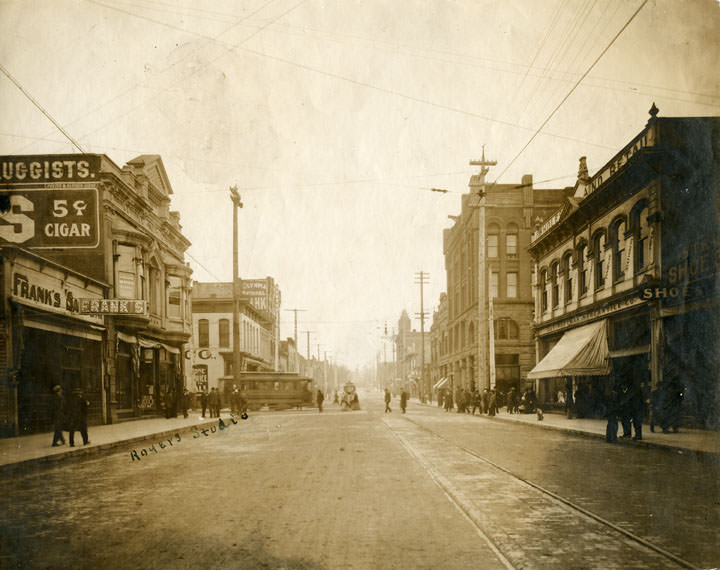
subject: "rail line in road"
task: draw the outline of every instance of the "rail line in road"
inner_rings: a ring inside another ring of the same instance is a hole
[[[546,499],[582,517],[586,520],[593,521],[613,533],[621,535],[625,540],[635,544],[637,548],[647,549],[682,568],[700,570],[698,566],[677,556],[658,545],[615,524],[570,500],[555,493],[528,479],[523,477],[468,448],[454,442],[442,435],[404,415],[401,420],[407,422],[436,440],[442,442],[445,450],[457,450],[477,460],[517,482],[540,493]],[[469,496],[431,464],[408,438],[408,434],[399,433],[397,420],[385,418],[384,422],[412,457],[420,462],[436,483],[453,503],[475,527],[480,535],[489,545],[503,565],[509,569],[514,569],[525,565],[518,566],[510,560],[518,557],[517,552],[504,554],[502,545],[498,544],[483,527],[480,521],[488,518],[473,503]]]

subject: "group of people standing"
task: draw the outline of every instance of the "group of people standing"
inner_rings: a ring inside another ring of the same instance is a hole
[[[209,407],[210,417],[220,417],[221,401],[221,397],[217,388],[212,388],[210,392],[204,391],[200,393],[200,403],[202,411],[202,418],[206,418],[206,413]]]
[[[442,389],[438,395],[438,406],[443,407],[445,411],[449,411],[456,407],[458,413],[466,413],[474,415],[476,410],[481,414],[492,416],[497,414],[501,406],[506,405],[508,413],[533,413],[537,407],[537,398],[533,389],[527,388],[522,395],[516,387],[511,387],[506,394],[498,391],[493,388],[487,388],[482,391],[462,389],[457,390],[454,397],[450,390]]]
[[[54,431],[52,445],[53,447],[66,444],[62,431],[69,431],[69,446],[74,448],[74,437],[75,431],[79,431],[83,441],[83,445],[89,445],[89,440],[87,426],[87,414],[90,404],[81,388],[74,389],[70,397],[66,399],[60,385],[54,385],[53,389],[52,412],[52,421]]]

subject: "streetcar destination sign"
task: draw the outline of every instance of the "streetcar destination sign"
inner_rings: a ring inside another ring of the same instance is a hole
[[[99,243],[99,201],[97,188],[75,187],[80,185],[64,184],[62,188],[48,187],[38,188],[14,186],[7,190],[0,189],[3,204],[0,208],[0,244],[9,243],[37,249],[68,248],[95,248]]]

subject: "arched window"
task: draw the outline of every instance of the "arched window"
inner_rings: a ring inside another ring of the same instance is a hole
[[[564,278],[564,302],[566,304],[572,301],[573,295],[572,265],[572,252],[568,252],[563,255],[561,266],[561,271]]]
[[[579,296],[582,296],[587,293],[588,287],[588,250],[586,242],[584,240],[579,242],[576,249],[576,260],[578,271],[578,282]]]
[[[547,311],[548,306],[547,289],[547,270],[545,269],[540,270],[538,286],[540,291],[540,301],[541,310],[543,313]]]
[[[500,229],[497,224],[488,224],[487,243],[487,258],[495,258],[499,257],[499,233]]]
[[[550,275],[552,295],[552,307],[554,308],[559,305],[559,293],[558,274],[558,270],[559,266],[557,261],[554,261],[550,267]]]
[[[603,287],[605,283],[605,249],[606,239],[604,231],[595,234],[593,238],[593,248],[592,252],[594,259],[595,281],[595,288],[599,289]]]
[[[219,346],[223,348],[228,348],[230,345],[230,331],[229,333],[230,325],[230,321],[227,319],[219,319]]]
[[[506,229],[506,248],[505,255],[509,258],[517,258],[518,254],[518,226],[513,223],[509,223]]]
[[[619,281],[624,277],[625,253],[625,239],[624,235],[626,230],[626,225],[624,219],[618,219],[611,224],[609,237],[612,250],[612,275],[613,281]]]
[[[198,324],[198,346],[202,348],[209,348],[209,321],[206,319],[199,319]]]
[[[650,252],[649,229],[647,220],[648,214],[647,201],[643,199],[639,201],[633,207],[630,214],[630,226],[634,241],[633,251],[634,272],[636,274],[646,269],[650,261]]]

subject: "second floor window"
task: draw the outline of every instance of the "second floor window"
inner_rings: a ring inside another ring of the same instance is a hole
[[[593,250],[595,274],[595,288],[599,289],[603,287],[605,283],[605,270],[607,269],[605,266],[605,235],[599,232],[593,239]]]
[[[200,319],[198,322],[198,347],[203,348],[209,348],[209,321],[206,319]]]
[[[564,299],[565,303],[571,302],[573,297],[572,260],[572,253],[568,253],[563,257],[562,270],[564,277]]]
[[[518,228],[515,224],[511,224],[507,226],[506,243],[506,257],[517,257],[518,253]]]
[[[220,319],[219,324],[219,346],[222,348],[228,348],[230,345],[230,321],[227,319]]]
[[[553,309],[559,305],[559,296],[558,273],[558,263],[554,262],[551,266],[551,276],[552,298],[552,303]]]
[[[587,257],[587,246],[583,243],[578,246],[577,251],[578,282],[579,295],[582,296],[588,291],[588,282],[587,278],[588,274]]]
[[[547,286],[547,271],[544,269],[540,271],[540,275],[538,283],[540,298],[540,302],[541,310],[544,314],[548,307]]]

